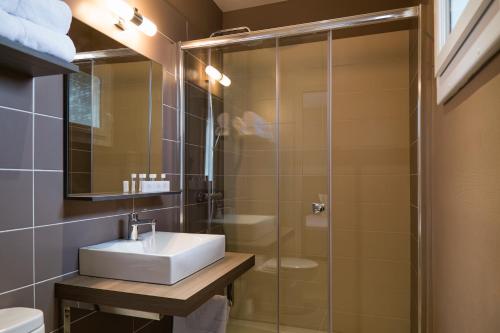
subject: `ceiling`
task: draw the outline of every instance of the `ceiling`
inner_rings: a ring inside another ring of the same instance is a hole
[[[223,12],[226,12],[241,9],[254,7],[264,5],[280,2],[287,1],[285,0],[213,0]]]

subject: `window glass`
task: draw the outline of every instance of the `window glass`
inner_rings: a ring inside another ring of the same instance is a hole
[[[464,10],[469,1],[470,0],[448,0],[449,2],[449,32],[451,32],[456,25],[457,22]]]

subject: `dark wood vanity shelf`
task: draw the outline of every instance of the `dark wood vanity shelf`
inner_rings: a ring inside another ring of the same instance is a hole
[[[69,322],[69,310],[71,302],[85,303],[94,305],[96,309],[108,312],[118,313],[159,320],[164,316],[186,316],[215,295],[220,293],[236,279],[255,265],[255,256],[251,254],[226,252],[225,257],[220,260],[173,285],[165,285],[118,280],[85,276],[77,276],[55,284],[55,296],[63,302],[65,317],[65,327]],[[104,309],[116,309],[111,311]]]
[[[31,77],[35,77],[51,75],[73,73],[79,71],[79,67],[76,65],[57,58],[48,54],[40,52],[24,46],[20,44],[9,40],[3,37],[0,37],[0,67],[31,76]]]
[[[71,194],[66,196],[66,199],[71,200],[78,200],[98,202],[100,201],[121,200],[136,198],[141,198],[159,196],[166,195],[181,194],[181,191],[170,191],[168,192],[159,192],[137,193],[113,193],[91,194]]]

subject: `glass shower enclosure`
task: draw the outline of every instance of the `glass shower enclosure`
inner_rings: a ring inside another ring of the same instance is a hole
[[[234,283],[234,302],[231,309],[228,332],[340,332],[345,333],[366,332],[403,333],[412,331],[412,312],[418,309],[413,305],[410,215],[410,118],[411,114],[410,93],[412,84],[411,47],[414,37],[409,22],[419,14],[415,8],[400,10],[316,23],[181,43],[180,60],[180,105],[182,116],[184,210],[181,223],[185,232],[226,234],[227,251],[253,253],[257,257],[254,268]]]

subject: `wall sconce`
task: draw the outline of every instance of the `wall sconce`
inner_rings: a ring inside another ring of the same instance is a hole
[[[209,65],[205,67],[205,72],[208,76],[214,80],[218,81],[223,86],[227,87],[231,85],[231,80],[226,75],[222,74],[219,70],[214,67],[210,65]]]
[[[150,37],[155,35],[157,31],[157,27],[152,21],[140,14],[138,9],[133,7],[123,0],[108,0],[108,7],[117,15],[118,19],[116,26],[125,31],[128,26],[130,22],[131,23],[136,26],[139,30],[145,34]]]

